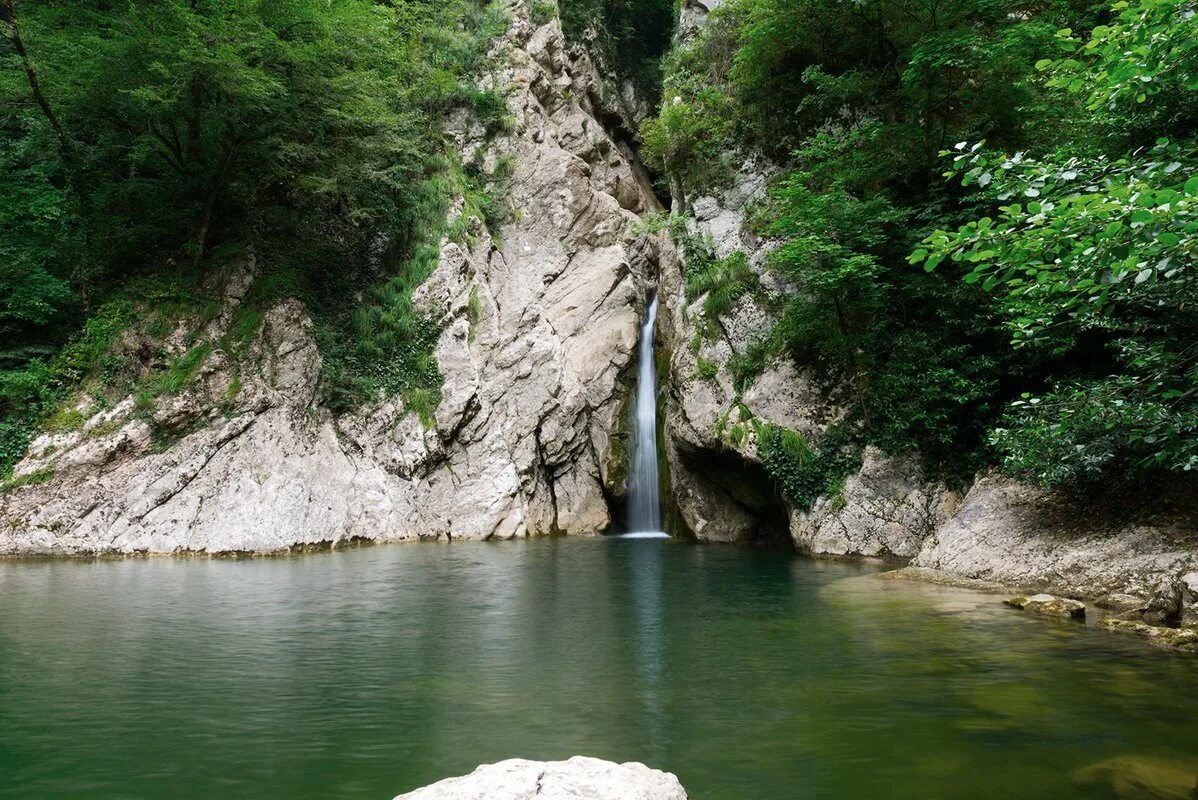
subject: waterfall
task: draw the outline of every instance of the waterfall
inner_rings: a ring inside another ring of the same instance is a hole
[[[660,492],[657,444],[655,371],[653,341],[658,302],[655,294],[648,307],[640,337],[638,373],[632,431],[632,462],[629,478],[628,498],[629,506],[628,524],[629,532],[626,536],[637,538],[667,537],[663,531]]]

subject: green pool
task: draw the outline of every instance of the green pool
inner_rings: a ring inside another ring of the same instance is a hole
[[[677,773],[694,798],[717,800],[928,798],[1076,798],[1105,796],[1098,787],[1077,782],[1075,772],[1111,759],[1155,775],[1198,773],[1198,660],[1153,651],[1137,641],[1075,624],[1028,617],[982,595],[875,580],[865,568],[803,560],[783,553],[707,547],[657,540],[545,540],[528,542],[401,545],[269,560],[138,560],[94,562],[0,562],[0,798],[255,798],[379,800],[507,756],[553,759],[581,753],[614,760],[637,760]]]

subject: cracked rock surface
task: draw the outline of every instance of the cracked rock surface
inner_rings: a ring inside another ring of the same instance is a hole
[[[134,399],[92,415],[78,431],[39,437],[14,475],[40,478],[0,498],[0,554],[59,554],[213,552],[269,552],[357,539],[503,538],[554,533],[598,534],[612,523],[607,498],[616,490],[613,441],[628,388],[623,379],[633,358],[647,285],[673,250],[665,238],[634,232],[643,215],[661,208],[617,125],[601,75],[585,52],[567,47],[557,20],[535,27],[527,0],[512,0],[510,31],[494,45],[500,72],[487,77],[505,89],[514,130],[490,142],[464,121],[455,133],[460,151],[487,172],[501,156],[511,160],[511,219],[495,239],[476,223],[467,242],[443,242],[438,268],[413,299],[445,326],[434,353],[446,383],[430,426],[395,400],[339,419],[318,408],[321,359],[305,308],[293,299],[272,308],[244,356],[225,352],[220,337],[252,281],[252,268],[225,281],[221,317],[197,334],[213,346],[196,387],[163,399],[150,420],[136,411]],[[234,366],[241,384],[230,385]]]

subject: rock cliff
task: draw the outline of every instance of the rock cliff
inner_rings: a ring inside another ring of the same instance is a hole
[[[529,0],[512,0],[508,34],[494,44],[490,61],[500,66],[484,79],[503,91],[516,125],[492,140],[465,116],[456,125],[455,138],[462,160],[488,173],[502,160],[511,166],[510,219],[495,238],[477,221],[463,242],[444,241],[437,270],[416,294],[415,302],[444,326],[434,354],[446,383],[432,420],[422,420],[397,399],[347,416],[333,416],[318,405],[321,358],[304,305],[292,299],[271,308],[247,347],[229,346],[229,329],[254,276],[253,258],[243,260],[215,283],[223,298],[216,320],[183,320],[167,342],[167,351],[202,353],[196,385],[147,403],[134,396],[103,410],[82,393],[73,412],[84,422],[74,431],[41,435],[16,469],[14,487],[0,498],[0,554],[273,551],[360,538],[386,540],[432,537],[503,538],[559,532],[596,534],[611,525],[610,499],[621,491],[621,448],[611,440],[620,423],[646,290],[673,251],[665,238],[636,232],[641,215],[661,208],[627,144],[621,101],[583,50],[567,45],[557,20],[534,25]]]
[[[762,239],[751,222],[754,207],[765,199],[774,166],[749,152],[723,186],[698,193],[672,180],[673,212],[682,217],[680,257],[661,264],[662,336],[670,367],[665,409],[665,443],[677,516],[699,541],[785,543],[813,556],[880,557],[919,567],[911,575],[950,575],[1095,600],[1102,606],[1159,623],[1184,624],[1198,620],[1198,556],[1198,492],[1192,482],[1171,487],[1113,488],[1102,504],[1043,491],[990,472],[955,490],[925,476],[917,459],[865,448],[859,467],[807,509],[797,508],[765,473],[759,437],[762,426],[790,429],[815,448],[842,415],[847,387],[823,384],[803,364],[784,358],[747,377],[738,367],[752,358],[754,343],[766,339],[777,318],[769,309],[781,294],[800,291],[771,269],[769,255],[775,243]],[[742,255],[751,288],[726,302],[712,303],[687,278],[708,263]],[[702,33],[705,18],[720,0],[687,0],[682,4],[679,32],[682,47]]]
[[[670,354],[670,378],[665,417],[666,447],[678,516],[698,539],[708,541],[791,543],[804,553],[846,556],[875,556],[908,559],[917,553],[924,538],[951,514],[959,498],[945,486],[925,480],[915,459],[890,457],[873,450],[867,452],[859,471],[847,478],[837,496],[819,499],[809,511],[787,502],[764,473],[757,435],[762,425],[797,431],[812,447],[843,414],[841,399],[846,388],[822,383],[813,372],[787,358],[778,359],[748,379],[737,373],[737,364],[751,357],[754,346],[768,336],[778,317],[770,310],[783,295],[797,290],[769,265],[774,243],[759,237],[750,220],[754,208],[766,198],[768,184],[776,168],[759,156],[748,152],[723,186],[697,193],[673,181],[673,210],[685,218],[683,257],[663,264],[661,282],[665,310],[663,334]],[[721,308],[686,287],[690,261],[743,257],[752,287]],[[679,32],[681,47],[701,34],[706,16],[719,5],[718,0],[689,0],[682,5]]]

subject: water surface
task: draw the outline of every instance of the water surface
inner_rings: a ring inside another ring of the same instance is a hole
[[[1186,765],[1198,750],[1198,661],[1150,650],[1135,640],[1065,622],[1037,620],[965,592],[878,582],[863,568],[807,561],[781,554],[650,540],[546,540],[377,547],[287,559],[0,563],[0,798],[348,798],[378,800],[507,756],[554,759],[580,753],[616,760],[638,760],[676,772],[697,799],[1093,798],[1070,780],[1072,771],[1107,758],[1137,754]]]

